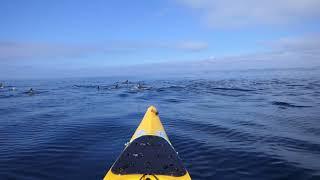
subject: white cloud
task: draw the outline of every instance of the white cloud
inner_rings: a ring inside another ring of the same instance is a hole
[[[320,36],[317,34],[311,34],[313,35],[308,35],[296,37],[285,37],[271,41],[267,41],[259,43],[266,47],[265,51],[242,55],[225,57],[218,60],[228,62],[232,64],[238,64],[239,66],[234,67],[239,67],[251,69],[262,68],[281,68],[304,67],[320,67]],[[216,62],[213,60],[207,60],[210,62]]]
[[[207,42],[193,41],[171,42],[128,42],[124,41],[95,44],[86,44],[50,43],[20,42],[0,42],[0,60],[25,59],[51,58],[72,57],[79,57],[92,55],[96,54],[119,53],[128,53],[132,52],[148,50],[152,49],[159,50],[165,50],[184,51],[189,52],[205,50],[208,46]]]
[[[302,36],[294,37],[285,37],[278,39],[261,43],[267,49],[263,52],[257,52],[253,54],[242,55],[220,58],[218,63],[215,59],[210,59],[202,62],[214,64],[228,64],[229,68],[253,69],[276,68],[285,68],[316,67],[320,67],[320,34],[310,34]]]
[[[316,19],[320,17],[320,0],[178,0],[187,6],[197,10],[202,14],[206,23],[210,26],[217,28],[221,28],[240,27],[256,25],[279,25],[299,23],[299,22],[312,19]]]
[[[208,72],[212,72],[227,71],[234,72],[238,70],[259,69],[270,69],[293,68],[316,68],[320,67],[320,38],[315,34],[298,37],[287,37],[261,43],[266,47],[266,51],[253,54],[242,55],[217,58],[199,59],[192,61],[177,61],[168,59],[166,63],[159,63],[139,65],[112,67],[105,66],[93,67],[78,67],[70,68],[69,66],[49,67],[33,67],[31,66],[26,68],[24,64],[8,66],[0,72],[0,77],[5,78],[18,78],[33,77],[37,78],[42,77],[76,77],[85,75],[88,76],[120,76],[133,75],[139,77],[155,77],[162,78],[172,76],[172,77],[179,76],[192,76],[198,78],[202,75],[207,75]],[[177,44],[170,47],[164,43],[160,48],[176,48]],[[141,46],[145,48],[145,44]]]
[[[239,55],[233,56],[229,56],[217,58],[210,58],[202,60],[196,60],[187,62],[183,62],[183,68],[181,68],[181,62],[172,62],[168,64],[162,64],[162,66],[158,65],[157,68],[161,68],[161,70],[171,72],[179,72],[182,74],[186,74],[199,73],[208,71],[231,70],[265,69],[294,68],[316,68],[320,67],[320,34],[310,34],[306,35],[297,37],[285,37],[278,39],[261,43],[260,44],[266,47],[265,51],[248,54]]]
[[[288,53],[288,52],[292,53],[307,54],[320,55],[320,34],[312,34],[314,35],[309,35],[298,37],[287,37],[272,41],[266,42],[265,43],[267,46],[284,53]]]
[[[0,59],[5,59],[7,60],[23,58],[34,58],[57,57],[64,57],[64,56],[68,57],[73,56],[84,55],[91,52],[97,51],[98,50],[94,47],[65,44],[45,43],[23,42],[0,42]]]

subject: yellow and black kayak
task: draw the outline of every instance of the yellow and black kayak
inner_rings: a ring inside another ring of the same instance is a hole
[[[156,108],[150,105],[145,115],[126,147],[107,173],[104,178],[104,180],[191,180],[190,175],[183,165],[181,160],[171,144],[160,120]]]

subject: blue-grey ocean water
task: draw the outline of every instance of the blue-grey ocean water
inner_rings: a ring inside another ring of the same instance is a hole
[[[193,179],[320,179],[320,69],[284,69],[282,70],[262,70],[211,72],[175,77],[121,77],[31,80],[2,80],[5,86],[0,89],[0,179],[28,179],[32,180],[55,179],[102,179],[109,168],[119,155],[135,130],[149,105],[155,105],[158,109],[161,120],[173,145],[178,152]],[[25,93],[33,87],[34,93]],[[143,88],[137,88],[138,83],[142,84]],[[129,83],[123,83],[127,78]]]

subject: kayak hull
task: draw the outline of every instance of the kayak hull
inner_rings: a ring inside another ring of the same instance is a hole
[[[158,179],[163,180],[187,180],[191,179],[189,173],[184,167],[181,160],[171,144],[158,115],[158,112],[155,107],[151,106],[148,109],[144,117],[124,150],[116,161],[107,173],[104,178],[106,180],[156,180]]]

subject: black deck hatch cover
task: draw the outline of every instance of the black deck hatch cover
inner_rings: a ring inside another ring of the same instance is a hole
[[[178,177],[186,174],[186,170],[183,165],[181,160],[175,151],[172,147],[164,138],[156,136],[146,135],[147,136],[142,136],[136,139],[128,145],[128,146],[122,153],[118,159],[113,166],[111,170],[114,174],[128,175],[129,174],[150,174],[163,175],[174,176]]]

